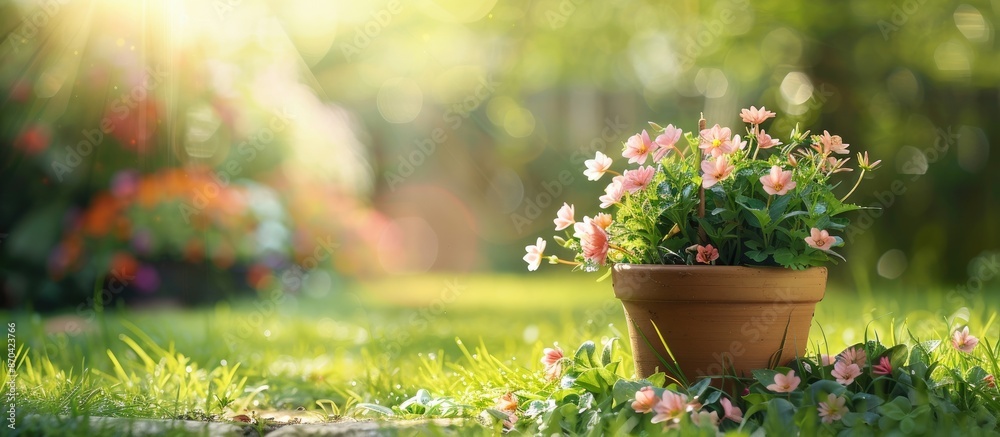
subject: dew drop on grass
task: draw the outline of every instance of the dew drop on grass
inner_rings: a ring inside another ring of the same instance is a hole
[[[357,382],[355,381],[351,381],[350,384],[353,388],[353,386],[357,386]]]
[[[395,387],[398,391],[399,390],[403,387],[399,384],[396,384]]]
[[[429,353],[428,356],[429,359],[433,361],[436,360],[437,356],[435,353]]]
[[[220,365],[223,367],[226,367],[228,364],[227,360],[224,359],[220,361]]]
[[[187,365],[185,369],[186,373],[191,373],[192,371],[192,367]]]

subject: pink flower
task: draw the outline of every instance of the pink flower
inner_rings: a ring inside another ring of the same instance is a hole
[[[710,161],[708,160],[702,161],[701,165],[703,173],[703,187],[707,189],[729,176],[734,171],[735,167],[729,164],[726,155],[721,155]]]
[[[747,141],[743,140],[742,139],[740,135],[735,135],[732,140],[733,148],[734,146],[734,151],[736,150],[740,150],[744,149],[747,145]]]
[[[556,225],[555,230],[559,231],[567,228],[575,223],[575,209],[573,205],[570,205],[564,202],[564,205],[557,211],[557,218],[553,220],[554,224]]]
[[[677,128],[670,124],[664,130],[655,140],[655,142],[658,147],[653,157],[653,163],[660,162],[662,159],[671,149],[680,151],[676,148],[676,144],[679,140],[682,134],[682,130]]]
[[[646,130],[644,130],[639,134],[634,135],[627,140],[623,153],[623,157],[629,158],[629,163],[633,163],[644,164],[649,154],[654,152],[658,146],[651,141]]]
[[[740,408],[734,406],[728,398],[722,398],[721,403],[724,413],[724,419],[728,419],[734,421],[738,423],[742,422],[743,418],[743,414]]]
[[[656,395],[651,386],[646,386],[636,392],[634,401],[631,405],[633,409],[636,413],[648,413],[653,411],[653,409],[660,400]]]
[[[596,154],[594,159],[584,161],[584,163],[587,168],[583,173],[589,180],[596,181],[600,179],[611,166],[613,162],[611,158],[599,151]]]
[[[551,380],[557,379],[561,376],[562,370],[563,351],[557,347],[555,348],[545,348],[543,351],[543,357],[541,358],[541,362],[545,367],[545,373],[547,378]]]
[[[576,223],[574,226],[575,234],[580,240],[581,247],[584,258],[599,265],[604,265],[609,248],[609,237],[605,230],[592,220],[585,220],[585,223]]]
[[[757,135],[758,147],[762,149],[766,149],[783,144],[780,140],[773,138],[769,135],[762,129]]]
[[[692,412],[690,417],[693,424],[699,426],[705,423],[709,423],[716,427],[719,425],[720,420],[718,416],[718,412],[714,411],[699,411],[697,412]]]
[[[846,349],[838,355],[837,359],[845,362],[848,364],[856,364],[860,368],[865,366],[867,362],[867,356],[865,350],[861,348],[851,347]]]
[[[872,370],[873,374],[878,375],[890,375],[893,369],[890,361],[888,357],[883,356],[880,359],[878,364],[872,366]]]
[[[823,423],[830,423],[841,420],[843,417],[849,410],[846,406],[846,399],[830,393],[827,398],[827,402],[822,402],[819,404],[818,413]]]
[[[850,364],[842,360],[838,360],[835,364],[832,372],[831,373],[836,379],[838,383],[846,386],[854,382],[855,378],[861,375],[860,367],[856,364],[850,363]]]
[[[647,187],[651,182],[655,174],[655,168],[651,166],[644,166],[634,170],[626,170],[623,174],[624,180],[623,185],[625,190],[631,193],[639,191]]]
[[[696,262],[700,263],[709,264],[719,258],[719,251],[710,244],[706,246],[697,245],[696,248],[697,249]]]
[[[651,420],[652,423],[658,423],[673,419],[677,419],[683,414],[687,412],[689,407],[686,395],[675,393],[667,389],[658,403],[653,408],[655,415]]]
[[[826,366],[831,365],[834,361],[831,357],[830,355],[825,354],[821,354],[820,358],[821,364],[821,366]]]
[[[769,174],[761,177],[760,181],[763,185],[764,190],[770,195],[784,195],[790,190],[795,188],[796,182],[792,181],[792,171],[782,171],[780,166],[772,166]]]
[[[736,149],[731,140],[733,134],[729,128],[722,128],[717,124],[711,128],[700,131],[700,143],[699,148],[703,149],[706,153],[710,152],[714,156],[733,153]]]
[[[961,331],[956,330],[953,334],[952,344],[955,349],[967,353],[971,353],[979,342],[978,338],[970,334],[968,326],[967,326]]]
[[[535,271],[539,266],[543,257],[544,250],[546,246],[546,241],[539,237],[537,240],[536,245],[530,245],[525,248],[527,253],[523,258],[524,261],[528,263],[528,271]]]
[[[508,392],[497,399],[497,410],[504,411],[510,413],[516,412],[518,408],[518,400],[516,396],[512,393]]]
[[[985,382],[987,387],[990,388],[996,388],[996,386],[995,377],[992,375],[988,375],[983,378],[983,382]]]
[[[849,154],[848,150],[849,144],[843,144],[840,136],[836,135],[831,135],[825,129],[823,135],[818,136],[821,147],[816,149],[825,155],[830,153],[845,154]]]
[[[612,224],[613,220],[611,215],[606,213],[599,213],[593,218],[593,222],[603,229],[607,230],[608,227]]]
[[[759,109],[752,106],[748,109],[741,109],[741,118],[744,122],[749,124],[758,125],[770,118],[776,115],[774,112],[768,111],[763,106]]]
[[[795,390],[801,382],[800,378],[796,376],[794,370],[789,370],[788,374],[776,374],[774,377],[774,382],[766,387],[769,390],[778,393],[789,393]]]
[[[809,246],[819,250],[829,250],[836,242],[836,238],[829,235],[828,231],[816,228],[812,228],[810,232],[810,237],[806,237],[805,240]]]
[[[614,204],[619,203],[625,192],[624,181],[624,176],[616,176],[609,185],[605,188],[605,195],[599,197],[601,203],[599,208],[607,208]]]

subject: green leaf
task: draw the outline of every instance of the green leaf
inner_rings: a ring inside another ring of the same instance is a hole
[[[578,349],[574,355],[576,364],[585,368],[593,368],[599,366],[592,360],[597,346],[591,341],[585,341]]]
[[[651,386],[651,382],[644,380],[632,381],[621,379],[616,381],[612,389],[612,397],[614,401],[614,406],[629,402],[635,399],[636,393],[644,387]]]
[[[395,413],[390,409],[386,407],[380,405],[368,403],[359,403],[355,406],[358,408],[361,408],[365,410],[370,411],[387,416],[395,416]]]
[[[784,214],[793,196],[787,195],[777,197],[775,201],[771,205],[768,212],[771,220],[776,221]]]
[[[758,250],[750,250],[745,253],[746,256],[754,261],[759,263],[765,261],[769,255],[765,252],[762,252]]]
[[[614,345],[618,339],[616,338],[611,338],[605,345],[602,351],[601,362],[602,366],[608,366],[611,362],[613,354]]]
[[[666,384],[666,374],[663,372],[658,372],[646,378],[654,387],[664,387]]]
[[[581,373],[576,379],[575,384],[579,387],[596,394],[602,394],[608,391],[613,385],[619,377],[615,374],[603,368],[592,368]]]

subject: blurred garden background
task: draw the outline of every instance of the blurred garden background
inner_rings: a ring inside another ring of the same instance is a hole
[[[861,212],[844,238],[847,263],[830,267],[830,286],[849,302],[857,295],[886,305],[928,311],[987,308],[983,290],[995,289],[1000,233],[1000,159],[991,144],[1000,136],[1000,49],[996,36],[1000,2],[983,0],[822,1],[768,0],[587,2],[576,0],[395,0],[314,2],[302,0],[4,0],[0,6],[0,305],[8,315],[50,333],[65,330],[49,316],[91,319],[96,307],[132,309],[199,306],[196,312],[141,326],[153,332],[179,320],[191,320],[201,339],[220,327],[204,320],[241,308],[249,315],[278,296],[299,302],[291,314],[311,314],[338,341],[355,344],[407,309],[409,324],[449,343],[468,325],[442,323],[464,307],[449,300],[453,289],[474,302],[478,328],[468,328],[468,341],[495,334],[506,313],[539,307],[525,316],[536,320],[490,341],[536,344],[573,332],[572,320],[584,320],[611,301],[611,285],[560,273],[524,279],[523,247],[548,232],[561,203],[593,204],[604,187],[585,180],[583,162],[599,150],[616,157],[624,140],[653,122],[694,130],[700,112],[711,123],[736,126],[740,108],[763,105],[779,114],[769,129],[785,135],[793,128],[828,130],[884,163],[852,200],[882,209]],[[255,359],[276,375],[273,363],[309,349],[263,350]],[[364,314],[365,330],[341,324],[336,314]],[[821,307],[816,317],[841,318],[849,306]],[[221,347],[197,356],[215,364],[229,353]],[[404,339],[387,346],[415,352],[422,347]],[[922,301],[895,304],[913,292],[925,297]],[[551,286],[555,295],[532,303]],[[56,337],[41,348],[68,344]]]

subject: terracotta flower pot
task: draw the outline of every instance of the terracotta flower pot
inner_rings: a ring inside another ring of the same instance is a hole
[[[653,327],[655,323],[689,382],[712,375],[728,374],[734,369],[739,376],[750,376],[750,370],[764,368],[780,348],[780,364],[804,354],[815,306],[824,296],[827,274],[826,267],[817,267],[801,271],[772,267],[642,265],[628,264],[615,264],[612,275],[615,296],[622,301],[627,320],[637,373],[642,378],[666,370],[638,331],[642,332],[660,355],[669,358]],[[783,336],[786,344],[781,349]]]

